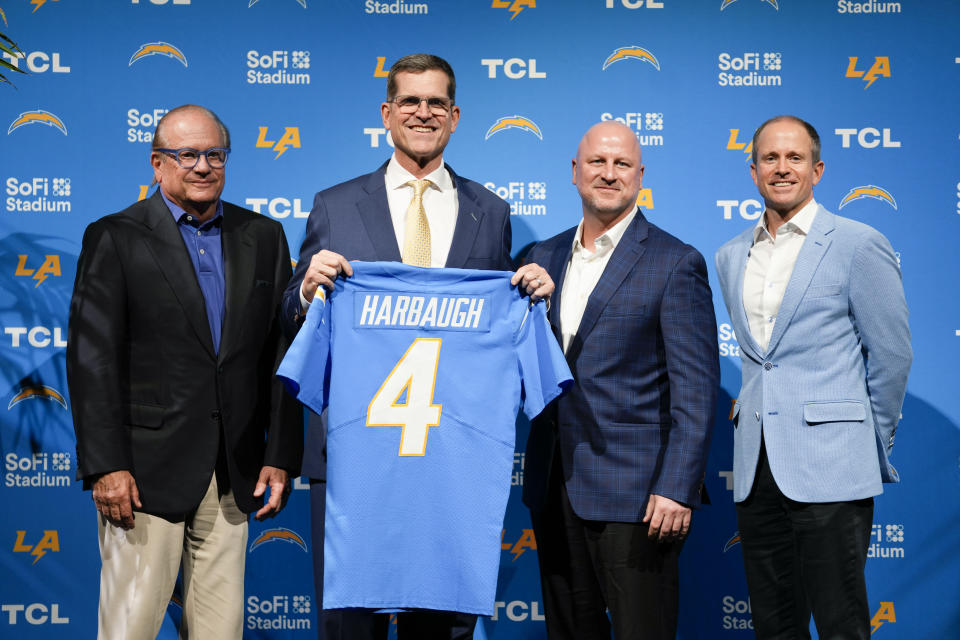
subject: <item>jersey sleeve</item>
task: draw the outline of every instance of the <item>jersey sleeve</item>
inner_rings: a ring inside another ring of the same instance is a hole
[[[531,305],[524,298],[520,302],[528,307],[515,341],[515,347],[524,394],[523,409],[528,418],[533,419],[555,398],[572,384],[573,378],[564,356],[547,320],[544,302]]]
[[[283,382],[288,392],[316,413],[320,414],[327,404],[331,362],[330,357],[330,304],[325,299],[321,305],[318,297],[309,309],[303,325],[290,346],[276,374]]]

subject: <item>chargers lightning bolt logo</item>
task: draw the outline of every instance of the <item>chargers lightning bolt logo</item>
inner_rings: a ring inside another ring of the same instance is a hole
[[[725,553],[733,547],[741,542],[741,537],[738,530],[725,544],[723,548],[723,552]]]
[[[8,411],[16,405],[28,399],[45,399],[57,403],[67,410],[67,403],[64,396],[57,390],[51,387],[44,385],[35,385],[22,388],[10,401],[8,405]]]
[[[721,6],[720,10],[722,11],[730,5],[738,0],[723,0]],[[762,0],[760,1],[771,5],[774,9],[779,10],[777,0]]]
[[[516,128],[529,131],[535,135],[541,140],[543,139],[540,129],[534,122],[524,116],[514,115],[513,116],[503,117],[497,120],[493,126],[486,132],[485,140],[490,138],[493,135],[501,131],[512,128]]]
[[[300,535],[294,531],[280,527],[265,530],[252,542],[248,552],[251,552],[261,546],[270,542],[278,541],[282,541],[293,544],[301,548],[306,553],[308,549],[306,543]]]
[[[307,0],[296,0],[296,2],[306,9],[307,7]],[[260,1],[258,0],[249,0],[248,8],[252,7],[252,6],[258,2]]]
[[[67,136],[67,128],[61,119],[54,114],[43,110],[37,109],[38,110],[27,111],[20,114],[11,124],[8,130],[8,135],[18,128],[25,125],[37,123],[46,125],[57,129]]]
[[[155,42],[142,45],[132,56],[128,64],[129,67],[135,62],[152,55],[161,55],[179,60],[186,68],[188,65],[187,60],[183,53],[174,45],[164,42]]]
[[[886,202],[896,210],[898,210],[897,203],[891,194],[883,188],[873,185],[867,185],[853,188],[844,196],[839,205],[838,209],[841,209],[848,204],[856,200],[864,198],[872,198]]]
[[[660,65],[656,57],[650,51],[638,46],[629,46],[616,49],[604,62],[602,69],[604,70],[614,63],[622,60],[633,59],[643,60],[651,64],[659,71]]]

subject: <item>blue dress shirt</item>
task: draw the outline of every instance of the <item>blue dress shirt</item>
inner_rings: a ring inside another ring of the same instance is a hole
[[[221,238],[221,224],[223,216],[222,202],[218,200],[216,214],[211,220],[202,224],[180,207],[167,198],[161,188],[161,196],[170,210],[184,241],[186,249],[191,259],[204,300],[214,349],[218,354],[225,308],[225,286],[224,265]]]

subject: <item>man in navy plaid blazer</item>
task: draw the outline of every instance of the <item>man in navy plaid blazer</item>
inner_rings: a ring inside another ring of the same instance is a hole
[[[692,509],[699,506],[719,381],[717,329],[704,258],[697,250],[648,222],[635,205],[642,183],[641,151],[635,135],[625,126],[609,120],[593,126],[582,139],[571,168],[582,201],[583,219],[579,225],[532,248],[527,260],[545,266],[557,285],[549,316],[575,378],[575,385],[534,421],[527,446],[524,500],[530,509],[538,548],[547,629],[550,639],[610,639],[611,621],[615,638],[675,638],[678,594],[678,555],[689,529]]]

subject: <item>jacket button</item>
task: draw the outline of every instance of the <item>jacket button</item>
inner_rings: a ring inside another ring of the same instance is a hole
[[[215,410],[210,413],[210,418],[213,420],[219,420],[221,416],[220,411]]]
[[[759,420],[761,419],[759,411],[755,411],[755,417],[757,421],[761,421]]]
[[[772,369],[773,368],[773,364],[771,362],[767,362],[763,364],[764,368],[764,369],[768,371]]]

